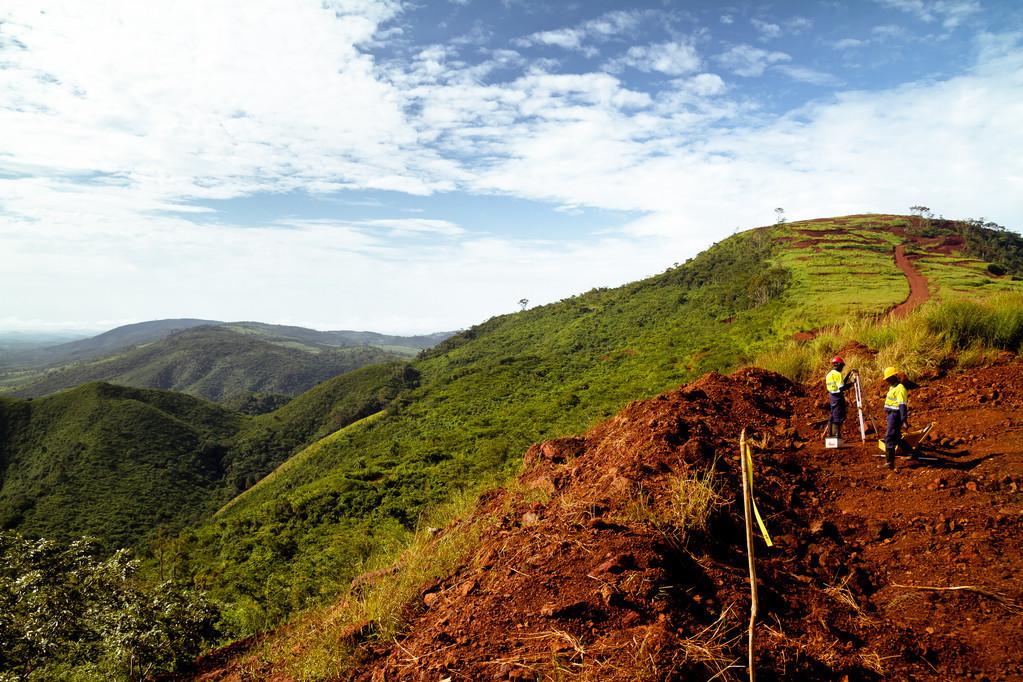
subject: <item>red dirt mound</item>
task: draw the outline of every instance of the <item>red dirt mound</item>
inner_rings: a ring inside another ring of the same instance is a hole
[[[759,451],[755,494],[777,546],[758,550],[761,609],[759,674],[766,679],[964,679],[974,672],[989,679],[1016,679],[1023,674],[1023,656],[1018,643],[1023,617],[1014,607],[1022,598],[1014,576],[1023,562],[1018,541],[1023,526],[1019,490],[1023,459],[1019,446],[1023,400],[1018,387],[974,396],[971,386],[988,381],[960,376],[920,390],[917,397],[930,411],[914,410],[913,421],[939,416],[939,433],[958,434],[962,424],[1015,424],[1013,450],[988,451],[990,429],[973,426],[964,435],[971,453],[948,452],[892,475],[877,466],[873,447],[827,451],[812,437],[820,399],[770,372],[749,368],[727,377],[713,374],[679,390],[628,406],[621,414],[580,437],[547,442],[529,449],[521,487],[543,495],[499,493],[476,512],[496,519],[482,537],[477,551],[452,577],[426,588],[406,639],[379,650],[361,679],[553,679],[574,673],[589,679],[739,679],[744,643],[742,636],[749,600],[735,452],[740,428],[747,427],[768,441]],[[724,505],[712,514],[710,529],[681,538],[664,518],[678,476],[715,468]],[[1019,363],[988,371],[1004,385],[1023,386],[1023,367]],[[898,586],[924,587],[972,586],[979,590],[931,591]],[[964,415],[961,396],[978,403]]]

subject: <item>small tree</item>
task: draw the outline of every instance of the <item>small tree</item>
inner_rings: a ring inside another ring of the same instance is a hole
[[[775,217],[775,224],[784,224],[786,221],[785,211],[783,207],[778,207],[774,209]]]
[[[522,311],[525,311],[527,307],[529,302],[527,298],[523,298],[518,301],[518,303],[520,306]]]

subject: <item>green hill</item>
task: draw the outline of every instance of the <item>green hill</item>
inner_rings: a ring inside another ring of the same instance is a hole
[[[598,290],[520,313],[493,318],[438,345],[412,364],[420,383],[399,395],[379,417],[360,423],[310,447],[191,536],[190,568],[199,582],[238,604],[238,627],[253,630],[333,593],[374,555],[401,541],[426,507],[513,471],[529,443],[582,430],[637,398],[648,397],[712,370],[730,370],[802,333],[811,335],[820,327],[879,316],[909,297],[909,284],[892,256],[901,243],[931,281],[931,298],[945,299],[1022,288],[1010,273],[1019,273],[1023,241],[1017,235],[972,224],[891,216],[867,215],[774,226],[734,235],[689,261],[652,278],[611,290]],[[992,268],[978,257],[977,244],[992,248],[1002,264]]]
[[[179,391],[218,402],[238,399],[253,393],[294,396],[332,377],[366,365],[394,360],[399,355],[370,346],[332,347],[290,340],[223,327],[201,326],[175,333],[164,339],[100,359],[49,370],[40,377],[19,387],[11,395],[28,397],[44,395],[92,381],[106,381],[123,385]]]
[[[0,524],[36,536],[70,538],[82,535],[100,536],[111,547],[134,545],[158,524],[179,525],[200,515],[223,476],[222,466],[223,444],[237,432],[242,417],[210,403],[180,394],[93,383],[37,401],[0,399],[3,446],[0,467]]]
[[[137,545],[159,526],[178,528],[207,516],[234,496],[245,490],[298,450],[331,432],[381,410],[398,392],[415,385],[416,373],[402,363],[369,366],[328,380],[276,411],[253,418],[181,393],[91,383],[56,395],[30,400],[0,398],[0,528],[15,528],[26,535],[68,539],[83,535],[97,536],[109,547]]]

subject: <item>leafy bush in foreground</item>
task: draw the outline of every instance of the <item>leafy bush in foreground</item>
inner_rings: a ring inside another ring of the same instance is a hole
[[[0,680],[139,680],[161,670],[171,670],[192,659],[216,634],[214,625],[220,616],[217,609],[201,594],[166,582],[150,588],[137,579],[138,562],[124,549],[104,559],[97,541],[85,538],[64,545],[50,540],[31,541],[13,532],[0,533]]]

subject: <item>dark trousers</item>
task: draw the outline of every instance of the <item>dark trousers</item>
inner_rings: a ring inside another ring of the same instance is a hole
[[[844,394],[829,394],[830,407],[829,428],[829,435],[836,437],[840,437],[841,427],[846,417],[846,402]]]
[[[886,461],[893,462],[896,450],[901,440],[901,427],[902,423],[900,411],[896,410],[886,410],[886,415],[887,427],[885,437]]]

